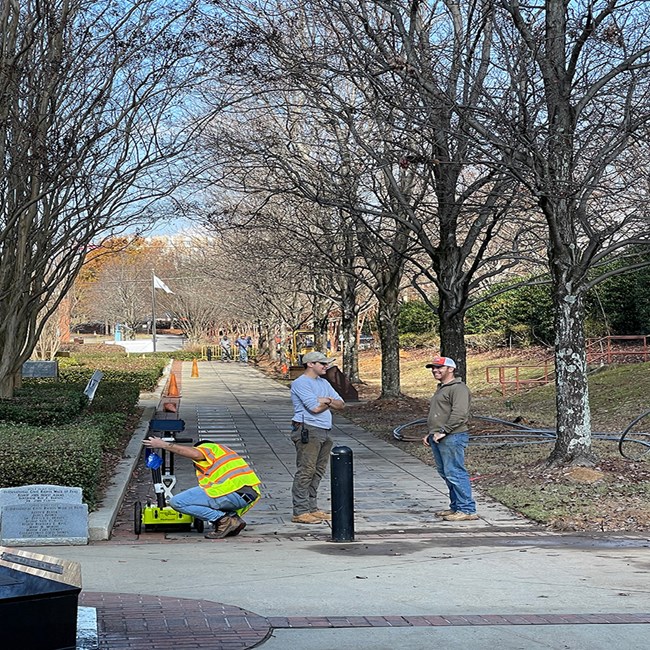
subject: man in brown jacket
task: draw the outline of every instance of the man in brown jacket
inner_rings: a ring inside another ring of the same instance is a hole
[[[423,445],[431,447],[437,470],[446,483],[449,491],[450,499],[450,509],[434,513],[447,521],[465,521],[478,519],[476,512],[476,505],[472,497],[471,485],[464,461],[465,450],[469,441],[469,434],[467,425],[470,415],[471,396],[468,387],[455,374],[456,363],[451,358],[437,356],[425,367],[431,369],[434,377],[439,383],[436,391],[431,399],[428,420],[428,435],[423,438]]]

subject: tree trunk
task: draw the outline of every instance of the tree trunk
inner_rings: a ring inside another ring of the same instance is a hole
[[[21,379],[21,375],[20,371],[16,373],[8,373],[0,377],[0,398],[5,399],[13,397],[15,389],[20,388],[22,382]]]
[[[270,350],[272,346],[267,327],[262,325],[261,321],[259,319],[256,325],[258,342],[257,343],[257,351],[258,357],[261,356],[270,355]]]
[[[396,398],[401,395],[400,364],[399,352],[400,350],[398,328],[398,317],[399,313],[398,292],[397,288],[385,290],[379,302],[378,313],[378,327],[380,338],[382,357],[381,380],[381,399]]]
[[[340,306],[341,312],[341,333],[343,337],[343,358],[342,371],[352,383],[360,383],[358,360],[357,319],[357,309],[354,291],[350,292],[344,292]]]
[[[548,460],[550,465],[572,464],[577,465],[593,465],[594,458],[591,452],[591,426],[584,328],[584,308],[582,291],[573,289],[574,283],[565,276],[555,279],[555,344],[557,431],[556,444]]]
[[[441,300],[439,310],[441,350],[440,351],[441,355],[452,358],[457,364],[457,375],[464,380],[466,379],[466,349],[464,333],[464,312],[453,308],[446,304]],[[442,291],[440,296],[443,296]]]

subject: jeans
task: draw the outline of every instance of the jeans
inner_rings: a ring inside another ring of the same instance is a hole
[[[292,488],[293,510],[293,515],[298,515],[318,511],[317,500],[317,493],[320,482],[326,471],[333,442],[327,430],[309,425],[309,443],[301,443],[299,428],[293,431],[291,436],[296,448],[296,462],[297,470],[295,474]]]
[[[240,362],[242,362],[247,363],[248,359],[248,352],[246,348],[240,347],[239,354],[239,358]]]
[[[191,515],[208,522],[214,522],[219,519],[227,513],[231,513],[245,507],[247,503],[242,496],[235,492],[218,497],[209,497],[202,488],[197,486],[173,496],[169,501],[169,505],[175,510],[181,513]]]
[[[431,448],[438,473],[446,482],[450,497],[450,510],[471,514],[476,513],[476,505],[472,497],[471,486],[468,473],[464,463],[464,455],[469,439],[469,433],[456,433],[447,435],[437,443],[432,443]]]

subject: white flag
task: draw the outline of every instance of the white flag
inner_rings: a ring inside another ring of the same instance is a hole
[[[153,278],[153,284],[154,288],[159,289],[161,289],[167,293],[172,294],[173,294],[173,292],[161,279],[154,275]]]

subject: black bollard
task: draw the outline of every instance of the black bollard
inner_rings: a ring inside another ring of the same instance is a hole
[[[348,542],[354,540],[354,506],[353,483],[353,457],[352,450],[345,446],[335,446],[331,452],[331,491],[332,513],[332,542]]]
[[[213,355],[212,349],[211,347],[207,347],[206,354],[207,361],[211,361],[212,359],[212,353]]]

